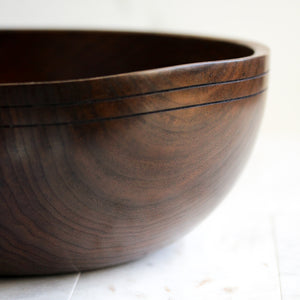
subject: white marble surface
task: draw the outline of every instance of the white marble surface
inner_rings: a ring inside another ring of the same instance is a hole
[[[120,266],[91,272],[61,276],[0,279],[0,300],[40,299],[44,300],[53,299],[58,300],[147,299],[188,300],[209,299],[273,299],[295,300],[300,298],[300,191],[298,170],[300,169],[300,139],[291,137],[280,140],[261,136],[247,167],[231,192],[219,207],[201,224],[185,237],[177,242],[138,261]]]
[[[274,223],[274,228],[276,236],[276,244],[278,253],[279,261],[280,278],[282,294],[283,299],[297,300],[300,299],[300,222],[299,211],[298,214],[281,216],[275,218]],[[298,197],[298,201],[300,200]]]
[[[72,290],[75,285],[78,274],[70,274],[72,275],[50,276],[31,277],[17,278],[0,278],[0,299],[3,300],[62,300],[70,299],[71,297]]]

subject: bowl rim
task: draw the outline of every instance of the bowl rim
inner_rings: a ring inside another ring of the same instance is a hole
[[[268,47],[260,43],[241,39],[235,39],[212,36],[178,33],[159,31],[118,30],[99,30],[77,29],[4,29],[0,29],[0,33],[6,32],[25,33],[66,33],[70,32],[87,33],[101,33],[124,34],[135,34],[147,36],[153,36],[175,38],[183,38],[202,39],[210,41],[224,42],[246,47],[252,50],[252,54],[245,56],[234,58],[215,60],[210,60],[198,62],[180,64],[176,64],[171,66],[161,67],[135,71],[120,73],[109,75],[96,76],[72,79],[55,80],[35,81],[13,82],[0,83],[0,87],[28,86],[55,85],[61,85],[73,83],[88,83],[92,81],[113,80],[123,79],[125,77],[141,77],[156,76],[174,72],[178,72],[188,69],[201,68],[206,66],[219,64],[245,62],[261,58],[267,58],[269,54],[270,50]],[[268,69],[264,72],[267,73]]]

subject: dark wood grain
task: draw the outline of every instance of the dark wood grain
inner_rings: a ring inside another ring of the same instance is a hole
[[[267,85],[268,50],[261,45],[194,37],[136,33],[61,31],[1,31],[0,36],[0,59],[5,71],[0,71],[0,237],[0,275],[51,274],[95,269],[136,259],[181,237],[206,216],[227,193],[244,165],[253,145],[263,112]],[[19,54],[21,50],[27,59]]]

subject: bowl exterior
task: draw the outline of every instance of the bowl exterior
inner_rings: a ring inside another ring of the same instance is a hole
[[[189,231],[215,207],[229,190],[246,162],[255,140],[264,109],[267,85],[268,53],[262,46],[248,44],[255,49],[253,56],[232,60],[198,63],[168,68],[66,82],[15,84],[0,85],[0,276],[51,274],[89,270],[118,264],[133,260],[174,241]]]
[[[77,125],[13,128],[0,129],[1,186],[0,216],[0,275],[44,274],[68,272],[98,268],[132,260],[173,241],[194,227],[225,195],[243,166],[253,144],[263,111],[265,94],[264,93],[241,100],[138,116]]]

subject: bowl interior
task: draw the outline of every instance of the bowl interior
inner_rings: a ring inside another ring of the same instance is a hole
[[[228,59],[248,56],[252,54],[253,50],[244,46],[217,40],[154,34],[107,32],[61,31],[1,31],[0,36],[0,83],[12,83],[66,80],[94,77],[124,73],[190,63]]]

